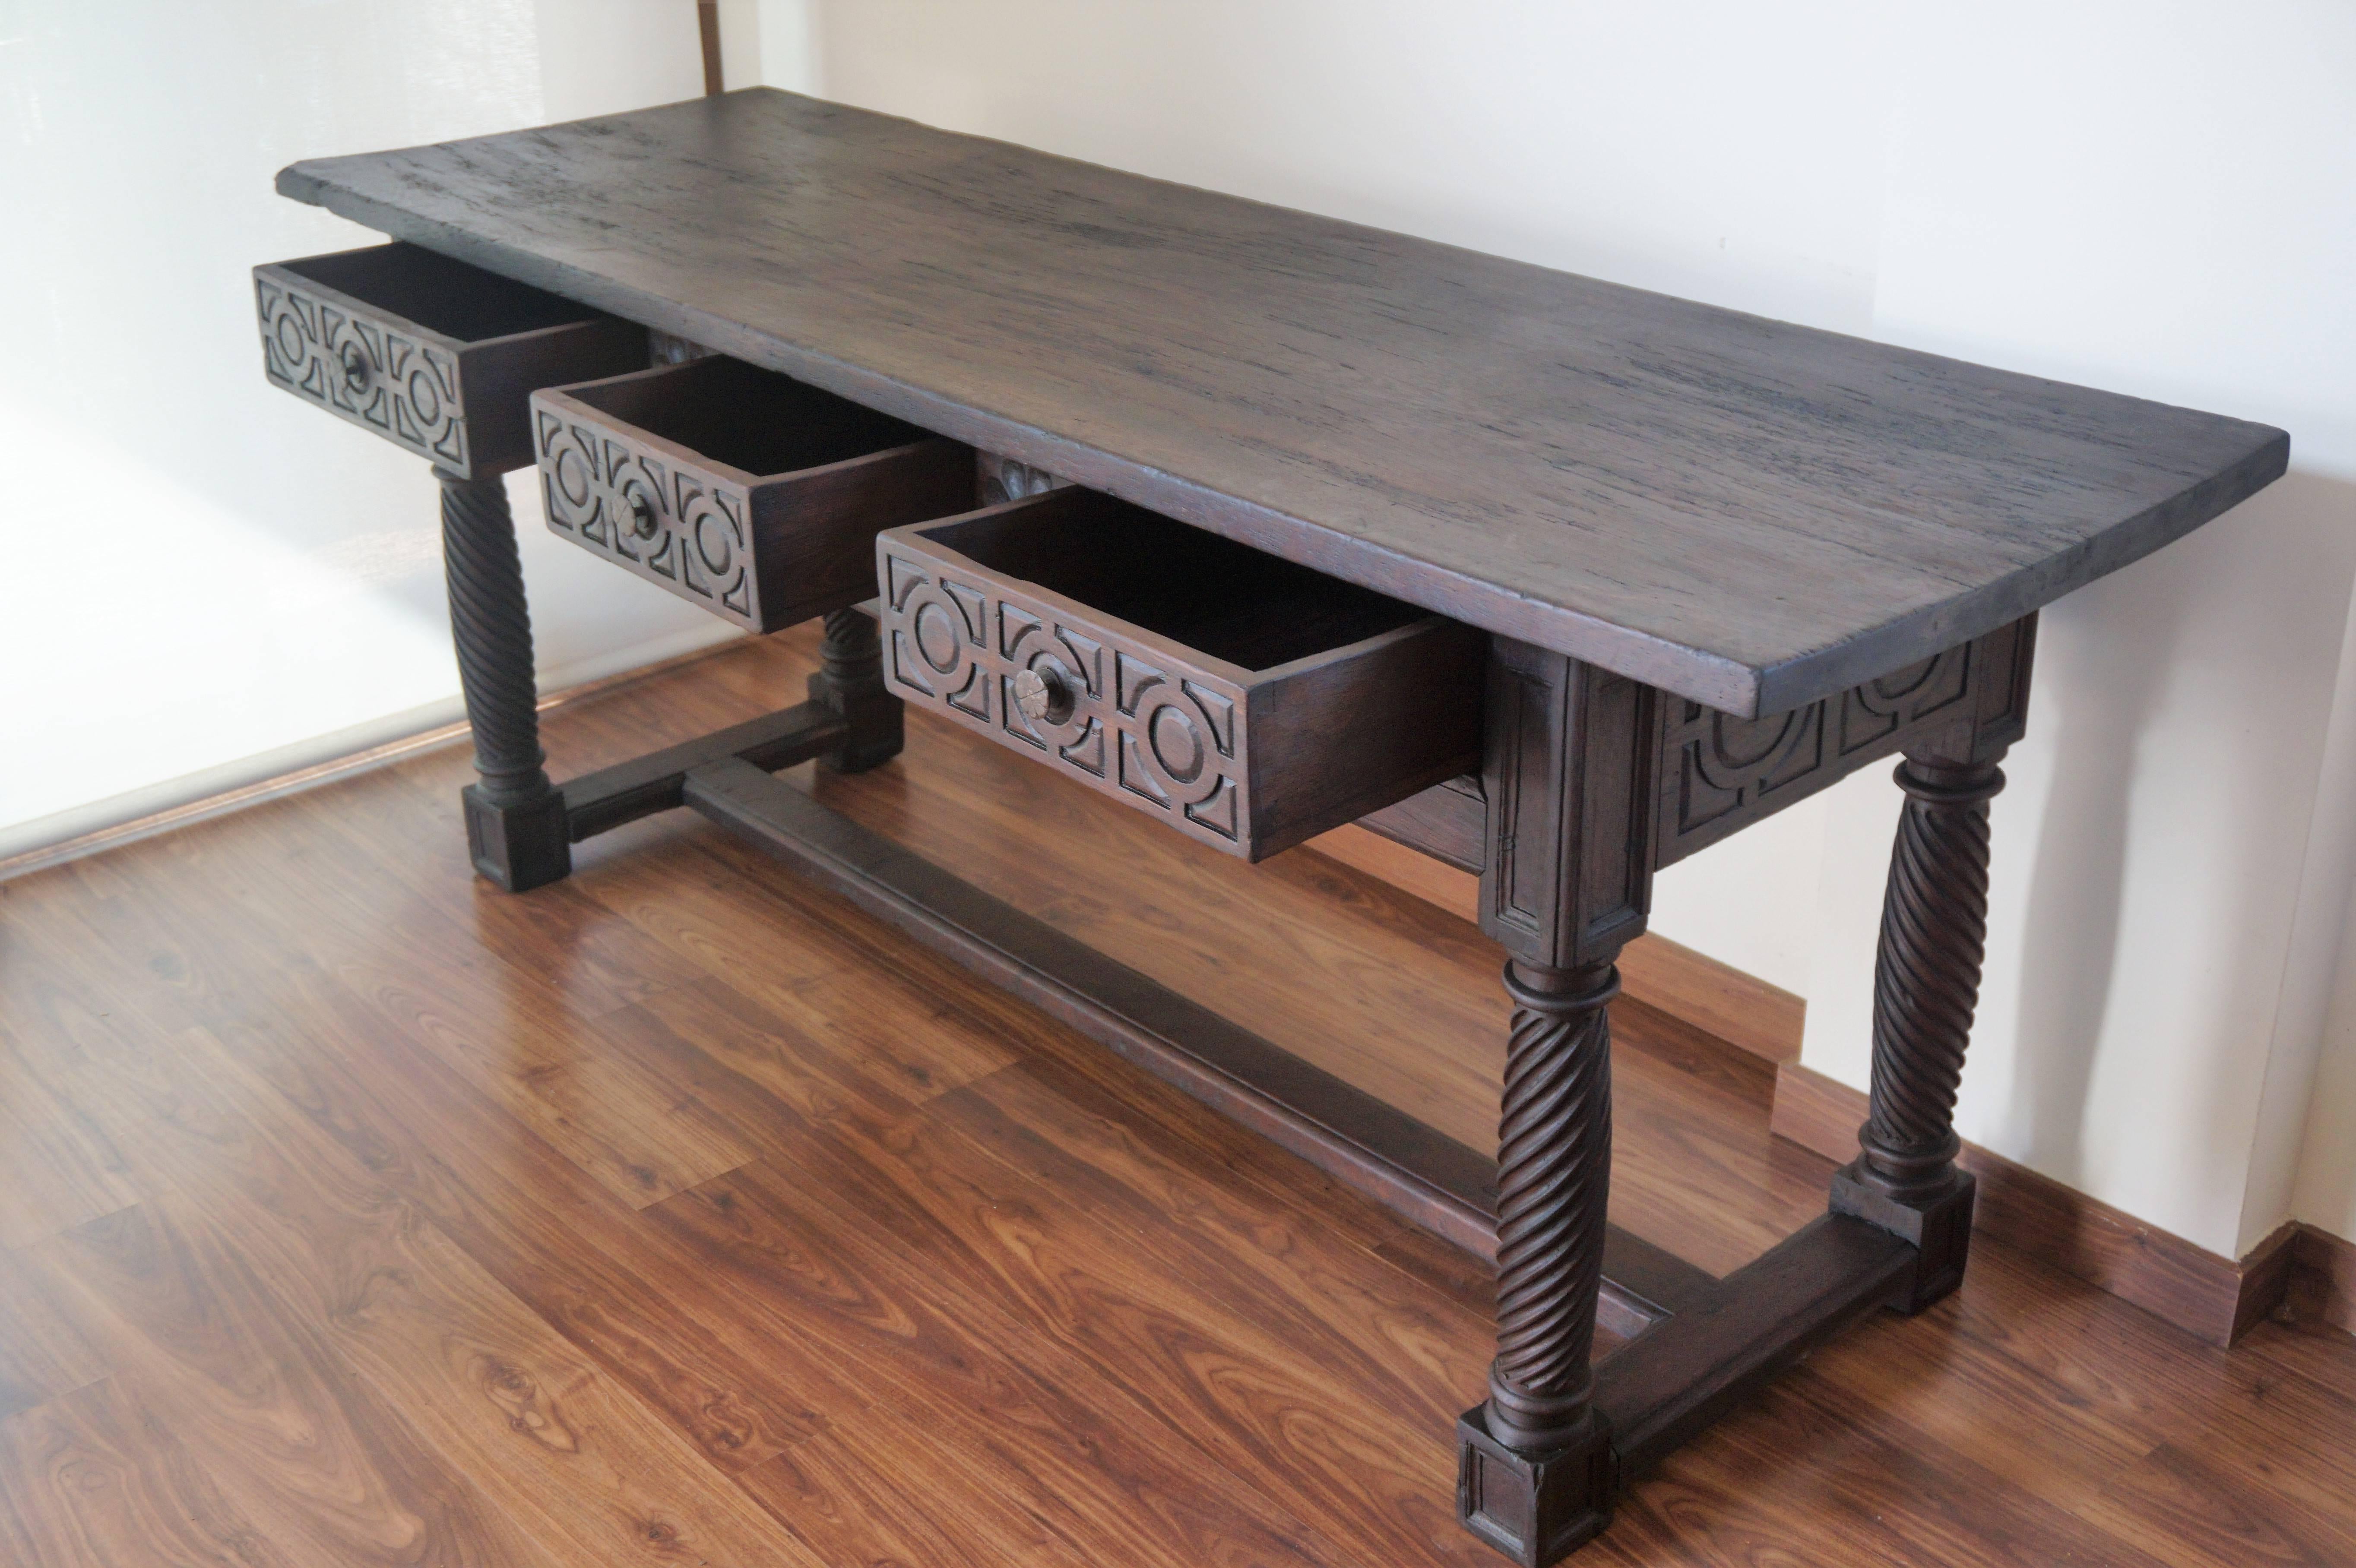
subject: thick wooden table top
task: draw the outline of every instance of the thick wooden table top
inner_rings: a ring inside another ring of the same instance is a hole
[[[2181,536],[2281,474],[2288,438],[2275,429],[1804,328],[1129,174],[767,89],[455,144],[294,164],[278,188],[375,229],[664,329],[1322,570],[1745,715],[1794,707],[1993,628]]]

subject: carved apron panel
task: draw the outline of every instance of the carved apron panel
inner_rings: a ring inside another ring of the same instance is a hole
[[[267,377],[272,382],[457,474],[468,473],[466,430],[457,357],[445,347],[425,341],[412,329],[371,317],[266,277],[256,276],[257,303]]]
[[[1180,668],[1160,654],[1130,644],[1116,632],[1008,592],[983,575],[961,573],[886,546],[883,554],[886,674],[896,693],[952,715],[1217,848],[1248,853],[1248,826],[1244,690],[1205,671]]]
[[[744,488],[537,406],[532,411],[535,449],[550,528],[714,613],[758,632],[761,627],[748,495]]]
[[[1672,699],[1663,738],[1659,864],[1666,865],[1834,782],[1873,758],[1897,751],[1906,736],[1951,718],[1969,720],[1977,643],[1969,643],[1794,710],[1751,719],[1737,718],[1684,699]]]

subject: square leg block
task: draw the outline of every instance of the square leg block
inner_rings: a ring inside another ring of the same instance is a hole
[[[1467,1529],[1524,1568],[1547,1568],[1601,1531],[1608,1525],[1617,1484],[1617,1466],[1601,1414],[1593,1415],[1587,1437],[1570,1445],[1542,1455],[1526,1454],[1504,1445],[1489,1434],[1485,1403],[1465,1413],[1459,1420],[1460,1460],[1457,1512]]]
[[[819,765],[835,773],[856,773],[881,765],[901,753],[905,741],[905,703],[882,689],[880,680],[872,689],[862,687],[840,688],[823,673],[809,677],[808,690],[810,699],[829,706],[842,715],[850,731],[839,751],[818,758]]]
[[[570,875],[570,840],[563,796],[553,789],[537,800],[504,807],[487,801],[477,785],[465,787],[462,796],[470,858],[477,872],[509,892],[520,892],[562,880]]]
[[[1837,1171],[1831,1186],[1830,1211],[1859,1219],[1914,1244],[1919,1259],[1910,1281],[1890,1303],[1893,1308],[1911,1317],[1958,1288],[1965,1275],[1972,1235],[1976,1179],[1959,1169],[1944,1189],[1925,1198],[1901,1200],[1859,1176],[1857,1163]]]

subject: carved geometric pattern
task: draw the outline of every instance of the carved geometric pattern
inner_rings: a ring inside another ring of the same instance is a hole
[[[267,377],[274,383],[456,473],[468,471],[466,430],[456,357],[444,348],[426,343],[408,330],[327,302],[268,278],[256,277],[257,303]]]
[[[1737,718],[1688,700],[1672,701],[1664,736],[1664,807],[1660,827],[1664,864],[1693,848],[1687,840],[1709,842],[1862,764],[1864,752],[1888,752],[1904,731],[1960,705],[1972,694],[1974,644],[1966,644],[1803,708],[1754,719]]]
[[[654,365],[676,365],[712,356],[715,351],[693,341],[650,327],[647,331],[649,364]]]
[[[886,543],[882,556],[886,678],[896,688],[980,727],[1004,743],[1041,756],[1090,784],[1223,848],[1245,853],[1248,831],[1242,691],[1204,673],[1173,671],[1147,652],[1120,645],[1104,630],[1002,590],[995,581],[943,571],[932,561],[901,553]],[[1042,711],[1025,711],[1017,677],[1034,677]]]
[[[998,454],[977,451],[976,459],[982,506],[993,506],[1067,486],[1072,483],[1035,467]]]
[[[742,488],[589,426],[571,422],[537,405],[532,410],[534,439],[550,527],[597,549],[627,569],[717,613],[756,631],[761,629],[748,498]]]

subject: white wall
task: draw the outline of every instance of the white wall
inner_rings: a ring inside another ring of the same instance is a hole
[[[1997,818],[1998,904],[1988,988],[1959,1121],[1965,1135],[2228,1255],[2245,1252],[2286,1217],[2349,876],[2350,767],[2322,768],[2327,738],[2350,694],[2340,675],[2356,539],[2356,314],[2350,308],[2356,224],[2356,13],[2340,5],[2051,6],[2011,0],[1963,12],[1916,10],[1893,39],[1894,112],[1876,292],[1877,336],[2279,423],[2293,432],[2293,476],[2190,540],[2055,607],[2045,619],[2034,729]],[[1806,1058],[1859,1083],[1864,1022],[1855,972],[1823,995]],[[1879,879],[1854,860],[1827,866],[1826,975],[1837,974]]]
[[[2283,424],[2294,433],[2293,475],[2190,540],[2054,607],[2045,618],[2035,717],[1998,807],[1989,981],[1958,1120],[1965,1135],[2223,1254],[2238,1254],[2291,1211],[2356,1235],[2356,979],[2323,1021],[2347,904],[2356,777],[2356,683],[2341,656],[2356,559],[2356,10],[2333,0],[1946,7],[1857,3],[1605,5],[1538,0],[1199,0],[1184,7],[1088,0],[765,0],[763,33],[814,41],[777,84],[1071,155],[1778,316]],[[1898,795],[1879,769],[1663,877],[1655,928],[1809,996],[1808,1063],[1862,1086],[1874,926]]]
[[[2294,432],[2293,476],[2201,535],[2049,612],[2036,716],[2000,805],[1989,984],[1960,1117],[1965,1134],[2221,1253],[2239,1253],[2289,1211],[2356,1236],[2356,954],[2342,954],[2356,835],[2356,666],[2346,643],[2356,547],[2356,11],[2336,0],[1893,8],[1861,0],[1612,5],[1543,0],[1200,0],[1183,7],[1120,0],[727,0],[728,69],[928,121],[1774,315],[2279,422]],[[14,668],[0,785],[0,855],[454,717],[431,484],[423,464],[264,387],[244,271],[252,261],[368,241],[365,232],[271,194],[271,174],[294,157],[434,140],[688,96],[701,87],[691,0],[227,0],[212,5],[22,0],[0,7],[0,458],[12,480],[0,505],[0,650]],[[1658,929],[1811,997],[1807,1061],[1861,1084],[1873,918],[1896,795],[1878,772],[1672,871],[1658,889]],[[546,680],[583,679],[725,634],[690,608],[567,551],[541,529],[529,485],[515,485]]]
[[[198,6],[172,0],[16,0],[0,5],[0,656],[16,675],[0,706],[0,858],[452,720],[459,711],[443,605],[435,487],[423,464],[267,386],[262,376],[249,268],[256,262],[363,244],[380,238],[272,192],[274,171],[299,157],[440,140],[693,95],[702,90],[693,0],[222,0]],[[721,635],[715,622],[559,544],[542,528],[530,483],[513,482],[546,681],[586,679]]]

